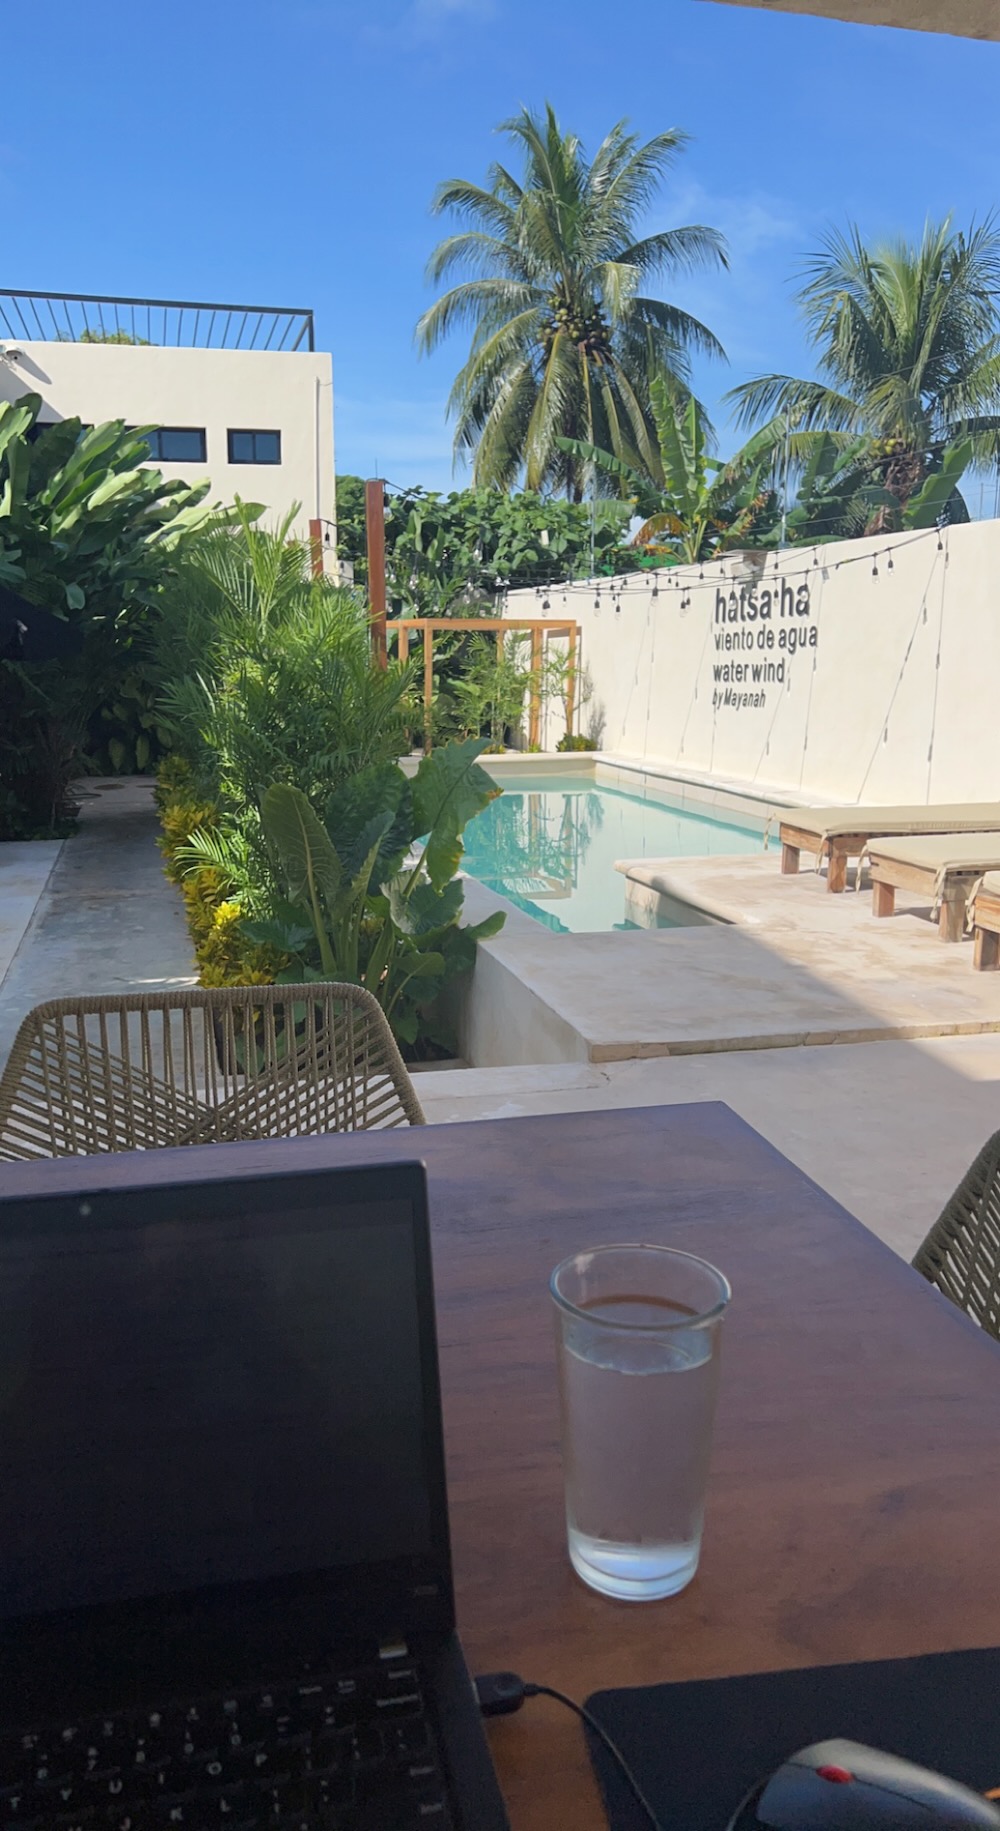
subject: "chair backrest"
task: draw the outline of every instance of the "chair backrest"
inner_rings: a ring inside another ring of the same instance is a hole
[[[993,1336],[1000,1340],[1000,1131],[988,1140],[912,1260],[914,1267]]]
[[[0,1161],[422,1124],[425,1118],[383,1011],[370,993],[355,985],[324,983],[295,986],[204,988],[158,993],[57,1000],[37,1007],[23,1020],[0,1084]]]

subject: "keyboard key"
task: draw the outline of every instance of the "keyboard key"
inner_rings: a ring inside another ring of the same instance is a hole
[[[0,1741],[0,1831],[185,1831],[421,1831],[446,1831],[449,1822],[416,1669],[405,1653],[348,1673],[314,1674],[297,1682],[255,1688],[25,1731]]]
[[[424,1754],[430,1745],[429,1727],[424,1717],[409,1717],[400,1722],[393,1722],[389,1733],[392,1738],[392,1746],[399,1757],[411,1757]]]

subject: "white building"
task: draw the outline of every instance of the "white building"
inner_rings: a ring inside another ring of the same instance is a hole
[[[327,568],[335,571],[335,504],[332,363],[330,354],[315,350],[312,311],[0,291],[0,400],[13,401],[30,392],[42,395],[42,423],[78,416],[86,425],[118,418],[133,426],[152,426],[150,461],[168,478],[210,482],[209,501],[231,502],[236,496],[266,505],[268,523],[299,504],[294,532],[308,540],[311,523],[320,522]]]

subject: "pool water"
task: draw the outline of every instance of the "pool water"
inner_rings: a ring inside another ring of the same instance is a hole
[[[540,922],[559,932],[600,932],[637,926],[625,918],[626,879],[613,867],[622,858],[705,856],[760,852],[763,842],[760,831],[672,806],[663,800],[606,786],[567,771],[517,779],[465,828],[462,869]]]

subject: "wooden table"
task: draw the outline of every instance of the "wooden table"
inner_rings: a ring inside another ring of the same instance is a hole
[[[423,1156],[430,1176],[459,1618],[472,1670],[511,1668],[582,1698],[594,1688],[1000,1643],[997,1537],[1000,1523],[1000,1348],[723,1105],[707,1104],[537,1118],[4,1168],[9,1191],[203,1175],[208,1164],[227,1172]],[[640,1238],[701,1251],[729,1274],[736,1294],[725,1330],[722,1391],[701,1572],[680,1598],[636,1606],[596,1597],[573,1576],[565,1551],[548,1272],[566,1253],[592,1243]],[[490,1730],[514,1831],[595,1831],[605,1823],[576,1721],[557,1705],[540,1698]]]

